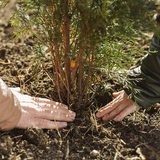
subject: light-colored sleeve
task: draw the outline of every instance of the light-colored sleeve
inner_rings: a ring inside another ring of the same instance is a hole
[[[7,86],[1,78],[0,81],[0,130],[10,130],[14,128],[15,128],[15,127],[19,120],[21,115],[21,111],[19,103],[15,96],[13,95],[11,91]]]

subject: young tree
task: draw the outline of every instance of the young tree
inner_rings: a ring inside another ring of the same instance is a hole
[[[58,95],[60,101],[62,102],[66,101],[69,105],[74,103],[79,105],[88,103],[90,94],[89,93],[91,85],[97,82],[95,71],[101,64],[107,66],[111,69],[118,61],[118,65],[126,64],[130,56],[123,51],[124,44],[118,42],[124,38],[126,33],[131,36],[133,32],[132,23],[128,18],[129,12],[128,6],[125,0],[73,0],[18,0],[17,13],[12,23],[12,24],[18,28],[18,35],[31,34],[36,37],[35,41],[39,47],[46,46],[50,52],[53,69],[53,79]],[[121,31],[125,34],[121,37]],[[114,44],[112,39],[116,39]],[[128,36],[126,39],[130,42]],[[128,25],[129,29],[127,30]]]
[[[32,33],[36,36],[37,40],[41,46],[44,45],[49,49],[51,54],[53,65],[53,74],[55,84],[60,101],[67,99],[67,103],[70,104],[77,101],[79,105],[86,103],[88,99],[88,95],[87,93],[91,83],[91,78],[93,74],[93,69],[96,64],[96,60],[97,44],[101,42],[106,32],[106,21],[104,13],[104,5],[101,0],[38,0],[24,0],[20,5],[18,9],[18,18],[21,19],[20,25],[22,29],[27,28],[25,29],[31,28],[27,31]],[[32,26],[37,26],[33,31]],[[15,20],[14,24],[18,22]]]

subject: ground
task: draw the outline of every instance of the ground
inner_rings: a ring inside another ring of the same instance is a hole
[[[160,108],[158,104],[147,110],[140,110],[133,114],[126,117],[123,121],[119,122],[110,121],[106,123],[95,118],[94,113],[96,109],[92,104],[89,108],[72,108],[77,114],[75,122],[69,124],[68,128],[61,130],[48,130],[26,129],[28,130],[15,129],[11,131],[0,131],[0,159],[13,160],[61,160],[65,159],[72,160],[160,160],[160,129],[157,127],[160,126]],[[52,83],[48,76],[47,72],[51,72],[49,61],[45,60],[37,66],[35,62],[35,56],[33,53],[32,47],[34,43],[30,37],[26,40],[17,40],[13,39],[13,28],[9,26],[5,27],[0,25],[0,77],[6,82],[8,86],[16,87],[20,87],[23,93],[31,94],[31,95],[49,98],[53,98],[53,92]]]

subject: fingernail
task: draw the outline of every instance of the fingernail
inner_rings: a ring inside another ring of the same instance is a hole
[[[113,119],[114,121],[118,122],[122,120],[120,117],[117,117]]]
[[[75,119],[76,115],[75,113],[71,115],[70,116],[70,117],[73,121]]]
[[[108,121],[109,119],[109,118],[105,116],[101,119],[104,121]]]
[[[67,122],[61,122],[61,127],[67,127]]]
[[[95,114],[97,118],[99,115],[98,113]]]
[[[68,109],[68,106],[63,104],[63,107],[67,109]]]
[[[100,113],[98,111],[96,114],[96,117],[100,118],[98,117],[100,117]]]

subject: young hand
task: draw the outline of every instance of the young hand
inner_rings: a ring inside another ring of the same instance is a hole
[[[123,89],[122,91],[114,93],[113,92],[113,96],[116,98],[113,100],[105,106],[99,109],[97,113],[96,112],[96,116],[99,118],[101,118],[105,121],[107,121],[113,119],[115,121],[120,121],[125,117],[136,110],[138,106],[133,100],[129,98],[129,97]]]

